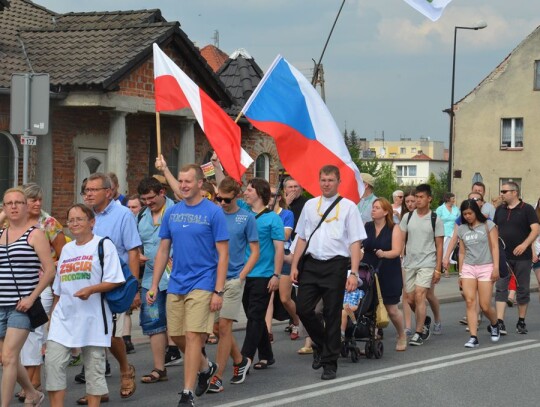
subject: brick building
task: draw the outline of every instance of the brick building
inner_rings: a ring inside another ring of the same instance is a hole
[[[259,69],[246,72],[244,64],[238,70],[238,58],[229,58],[225,64],[229,76],[250,84],[239,97],[236,82],[226,85],[211,68],[177,22],[167,22],[159,10],[75,13],[59,14],[26,0],[10,0],[0,12],[0,194],[7,188],[21,182],[22,150],[17,136],[9,133],[11,73],[31,72],[50,73],[50,114],[49,135],[38,137],[38,144],[30,152],[29,180],[38,182],[45,191],[44,207],[63,223],[67,207],[80,198],[78,193],[82,180],[95,171],[113,171],[119,176],[121,193],[134,192],[140,179],[156,172],[152,164],[156,155],[152,44],[157,43],[194,81],[233,117],[239,112],[250,85],[252,91],[262,76]],[[190,109],[161,114],[162,151],[173,173],[180,165],[191,162],[205,163],[212,151]],[[243,148],[256,160],[255,168],[249,168],[245,176],[264,175],[273,183],[279,163],[272,140],[249,126],[248,121],[241,120]],[[247,64],[257,66],[252,59]],[[243,54],[242,64],[247,60]]]

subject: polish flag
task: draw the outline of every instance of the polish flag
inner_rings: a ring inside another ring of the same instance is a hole
[[[203,91],[154,43],[153,47],[154,59],[154,81],[156,112],[178,110],[186,108],[191,108],[199,124],[219,158],[224,168],[231,177],[240,182],[242,176],[253,161],[249,155],[241,148],[241,129],[228,115],[224,110]]]

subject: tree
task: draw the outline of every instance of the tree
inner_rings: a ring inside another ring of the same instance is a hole
[[[443,200],[443,195],[448,191],[447,182],[447,172],[443,171],[437,176],[433,173],[431,173],[427,182],[431,186],[433,199],[432,198],[431,208],[435,209],[442,204]]]

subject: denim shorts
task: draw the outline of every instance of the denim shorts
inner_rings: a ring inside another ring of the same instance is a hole
[[[140,325],[144,334],[149,336],[164,332],[167,330],[166,305],[167,291],[165,290],[158,292],[157,298],[155,303],[153,304],[158,306],[158,311],[159,317],[153,321],[149,314],[149,306],[146,301],[146,297],[148,290],[144,288],[141,288],[141,298],[140,321]]]
[[[8,328],[14,328],[27,330],[33,332],[34,330],[31,326],[29,317],[26,313],[20,312],[16,310],[16,305],[11,306],[0,306],[0,338],[4,338],[6,334]]]

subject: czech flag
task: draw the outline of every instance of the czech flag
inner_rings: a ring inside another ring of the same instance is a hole
[[[253,160],[241,147],[241,129],[228,115],[225,111],[204,92],[159,48],[157,44],[153,44],[154,64],[154,80],[156,112],[178,110],[186,108],[191,108],[199,124],[219,158],[224,168],[231,177],[240,182],[242,176]]]
[[[418,11],[423,14],[431,20],[436,21],[441,17],[443,12],[445,8],[452,0],[403,0]]]
[[[310,193],[315,196],[320,195],[319,178],[319,170],[325,165],[335,165],[340,169],[341,181],[339,193],[358,204],[363,193],[364,188],[359,170],[352,160],[344,141],[343,137],[325,104],[318,93],[305,77],[279,54],[243,108],[243,114],[254,126],[274,138],[280,158],[286,170]]]

